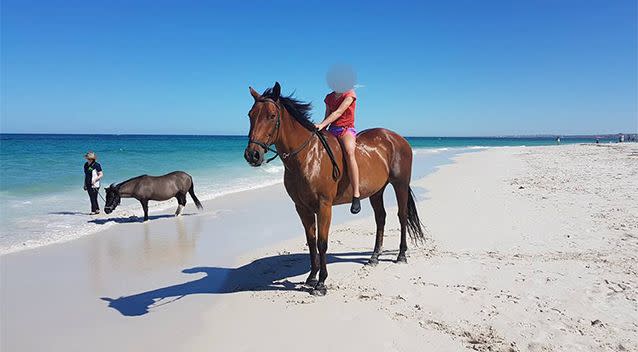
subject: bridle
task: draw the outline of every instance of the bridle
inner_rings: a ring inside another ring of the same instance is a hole
[[[283,108],[280,104],[271,99],[267,99],[263,101],[276,105],[277,113],[275,125],[268,136],[268,143],[252,139],[249,139],[249,144],[255,144],[263,148],[265,152],[272,151],[275,155],[266,160],[266,164],[275,159],[279,156],[283,160],[295,155],[302,151],[310,142],[313,137],[317,136],[329,155],[333,168],[332,176],[335,181],[340,177],[340,171],[335,159],[334,155],[324,135],[319,130],[315,128],[307,140],[294,150],[290,152],[279,153],[276,149],[272,148],[272,146],[279,136],[279,128],[281,124],[281,120]],[[271,142],[270,140],[271,136],[276,135],[275,137]]]
[[[276,154],[272,157],[266,160],[266,164],[273,160],[279,156],[278,150],[272,148],[272,144],[278,139],[279,135],[279,129],[281,122],[282,110],[279,104],[274,101],[270,99],[268,99],[263,102],[274,104],[277,110],[276,122],[268,136],[269,140],[272,135],[276,134],[276,135],[273,141],[268,141],[268,143],[263,142],[251,139],[249,140],[249,144],[255,144],[263,148],[265,152],[271,151]]]
[[[266,160],[266,164],[275,159],[279,156],[283,160],[295,155],[302,151],[310,142],[312,138],[317,134],[311,133],[308,139],[297,148],[290,152],[279,153],[278,150],[272,148],[272,146],[279,136],[279,129],[281,122],[282,110],[282,106],[274,101],[269,99],[264,101],[273,104],[277,107],[277,119],[275,124],[271,132],[268,136],[276,135],[273,141],[266,143],[259,141],[251,139],[249,141],[249,145],[250,143],[258,145],[264,149],[266,153],[271,150],[275,155]]]
[[[120,195],[116,198],[118,198],[117,202],[113,202],[113,204],[109,206],[106,205],[106,201],[103,197],[102,199],[104,200],[105,204],[104,209],[107,210],[111,211],[115,210],[115,208],[121,204],[121,195]],[[119,193],[119,189],[117,192]]]

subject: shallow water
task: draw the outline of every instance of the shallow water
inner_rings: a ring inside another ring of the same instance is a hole
[[[283,167],[279,159],[261,168],[250,168],[243,159],[243,153],[247,140],[245,136],[178,136],[156,135],[46,135],[0,134],[0,254],[27,248],[73,239],[104,228],[103,224],[96,224],[86,215],[89,210],[88,195],[82,190],[84,153],[89,150],[96,151],[105,173],[103,186],[142,174],[160,175],[176,170],[186,171],[194,177],[195,191],[200,200],[212,199],[221,195],[274,184],[282,181]],[[449,149],[515,145],[555,145],[554,138],[431,138],[409,138],[417,156],[441,152]],[[135,222],[142,212],[139,205],[135,200],[125,199],[117,210],[120,216],[129,217]],[[152,208],[172,208],[166,214],[172,213],[173,202],[151,203]],[[589,140],[563,138],[563,143],[581,143]],[[426,172],[414,169],[415,176]]]

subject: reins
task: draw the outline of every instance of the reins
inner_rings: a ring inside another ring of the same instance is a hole
[[[249,140],[249,144],[256,144],[263,148],[266,152],[271,151],[276,154],[265,161],[268,163],[278,157],[278,156],[283,160],[295,155],[302,151],[310,142],[313,136],[317,136],[327,153],[331,161],[333,167],[332,176],[335,181],[338,179],[341,173],[336,161],[334,154],[328,143],[324,134],[320,130],[316,129],[312,130],[309,138],[301,145],[296,149],[290,152],[286,153],[285,152],[280,154],[277,150],[272,148],[272,144],[276,141],[279,136],[279,128],[281,123],[282,111],[283,109],[281,105],[270,99],[265,101],[276,105],[278,111],[277,118],[275,125],[269,136],[271,136],[276,133],[276,136],[273,142],[266,143],[251,139]]]

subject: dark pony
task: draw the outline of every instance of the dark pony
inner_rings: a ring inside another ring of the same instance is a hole
[[[176,216],[181,214],[182,210],[186,204],[186,194],[189,193],[198,209],[204,209],[194,192],[194,186],[192,178],[189,174],[181,171],[176,171],[165,175],[156,177],[155,176],[141,175],[122,182],[117,185],[113,184],[106,188],[106,198],[105,211],[108,215],[119,205],[122,197],[127,198],[135,198],[140,202],[144,211],[144,221],[148,220],[148,200],[163,201],[175,197],[178,202],[178,207],[175,213]]]

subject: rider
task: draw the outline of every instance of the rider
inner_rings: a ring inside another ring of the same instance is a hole
[[[328,131],[338,138],[343,143],[348,168],[352,185],[353,195],[351,207],[351,213],[356,214],[360,212],[359,172],[357,162],[355,157],[356,139],[356,132],[354,126],[354,115],[356,104],[356,95],[353,88],[356,76],[350,68],[335,67],[327,74],[327,80],[330,87],[333,91],[325,97],[326,110],[324,120],[316,126],[320,131],[328,126]]]

